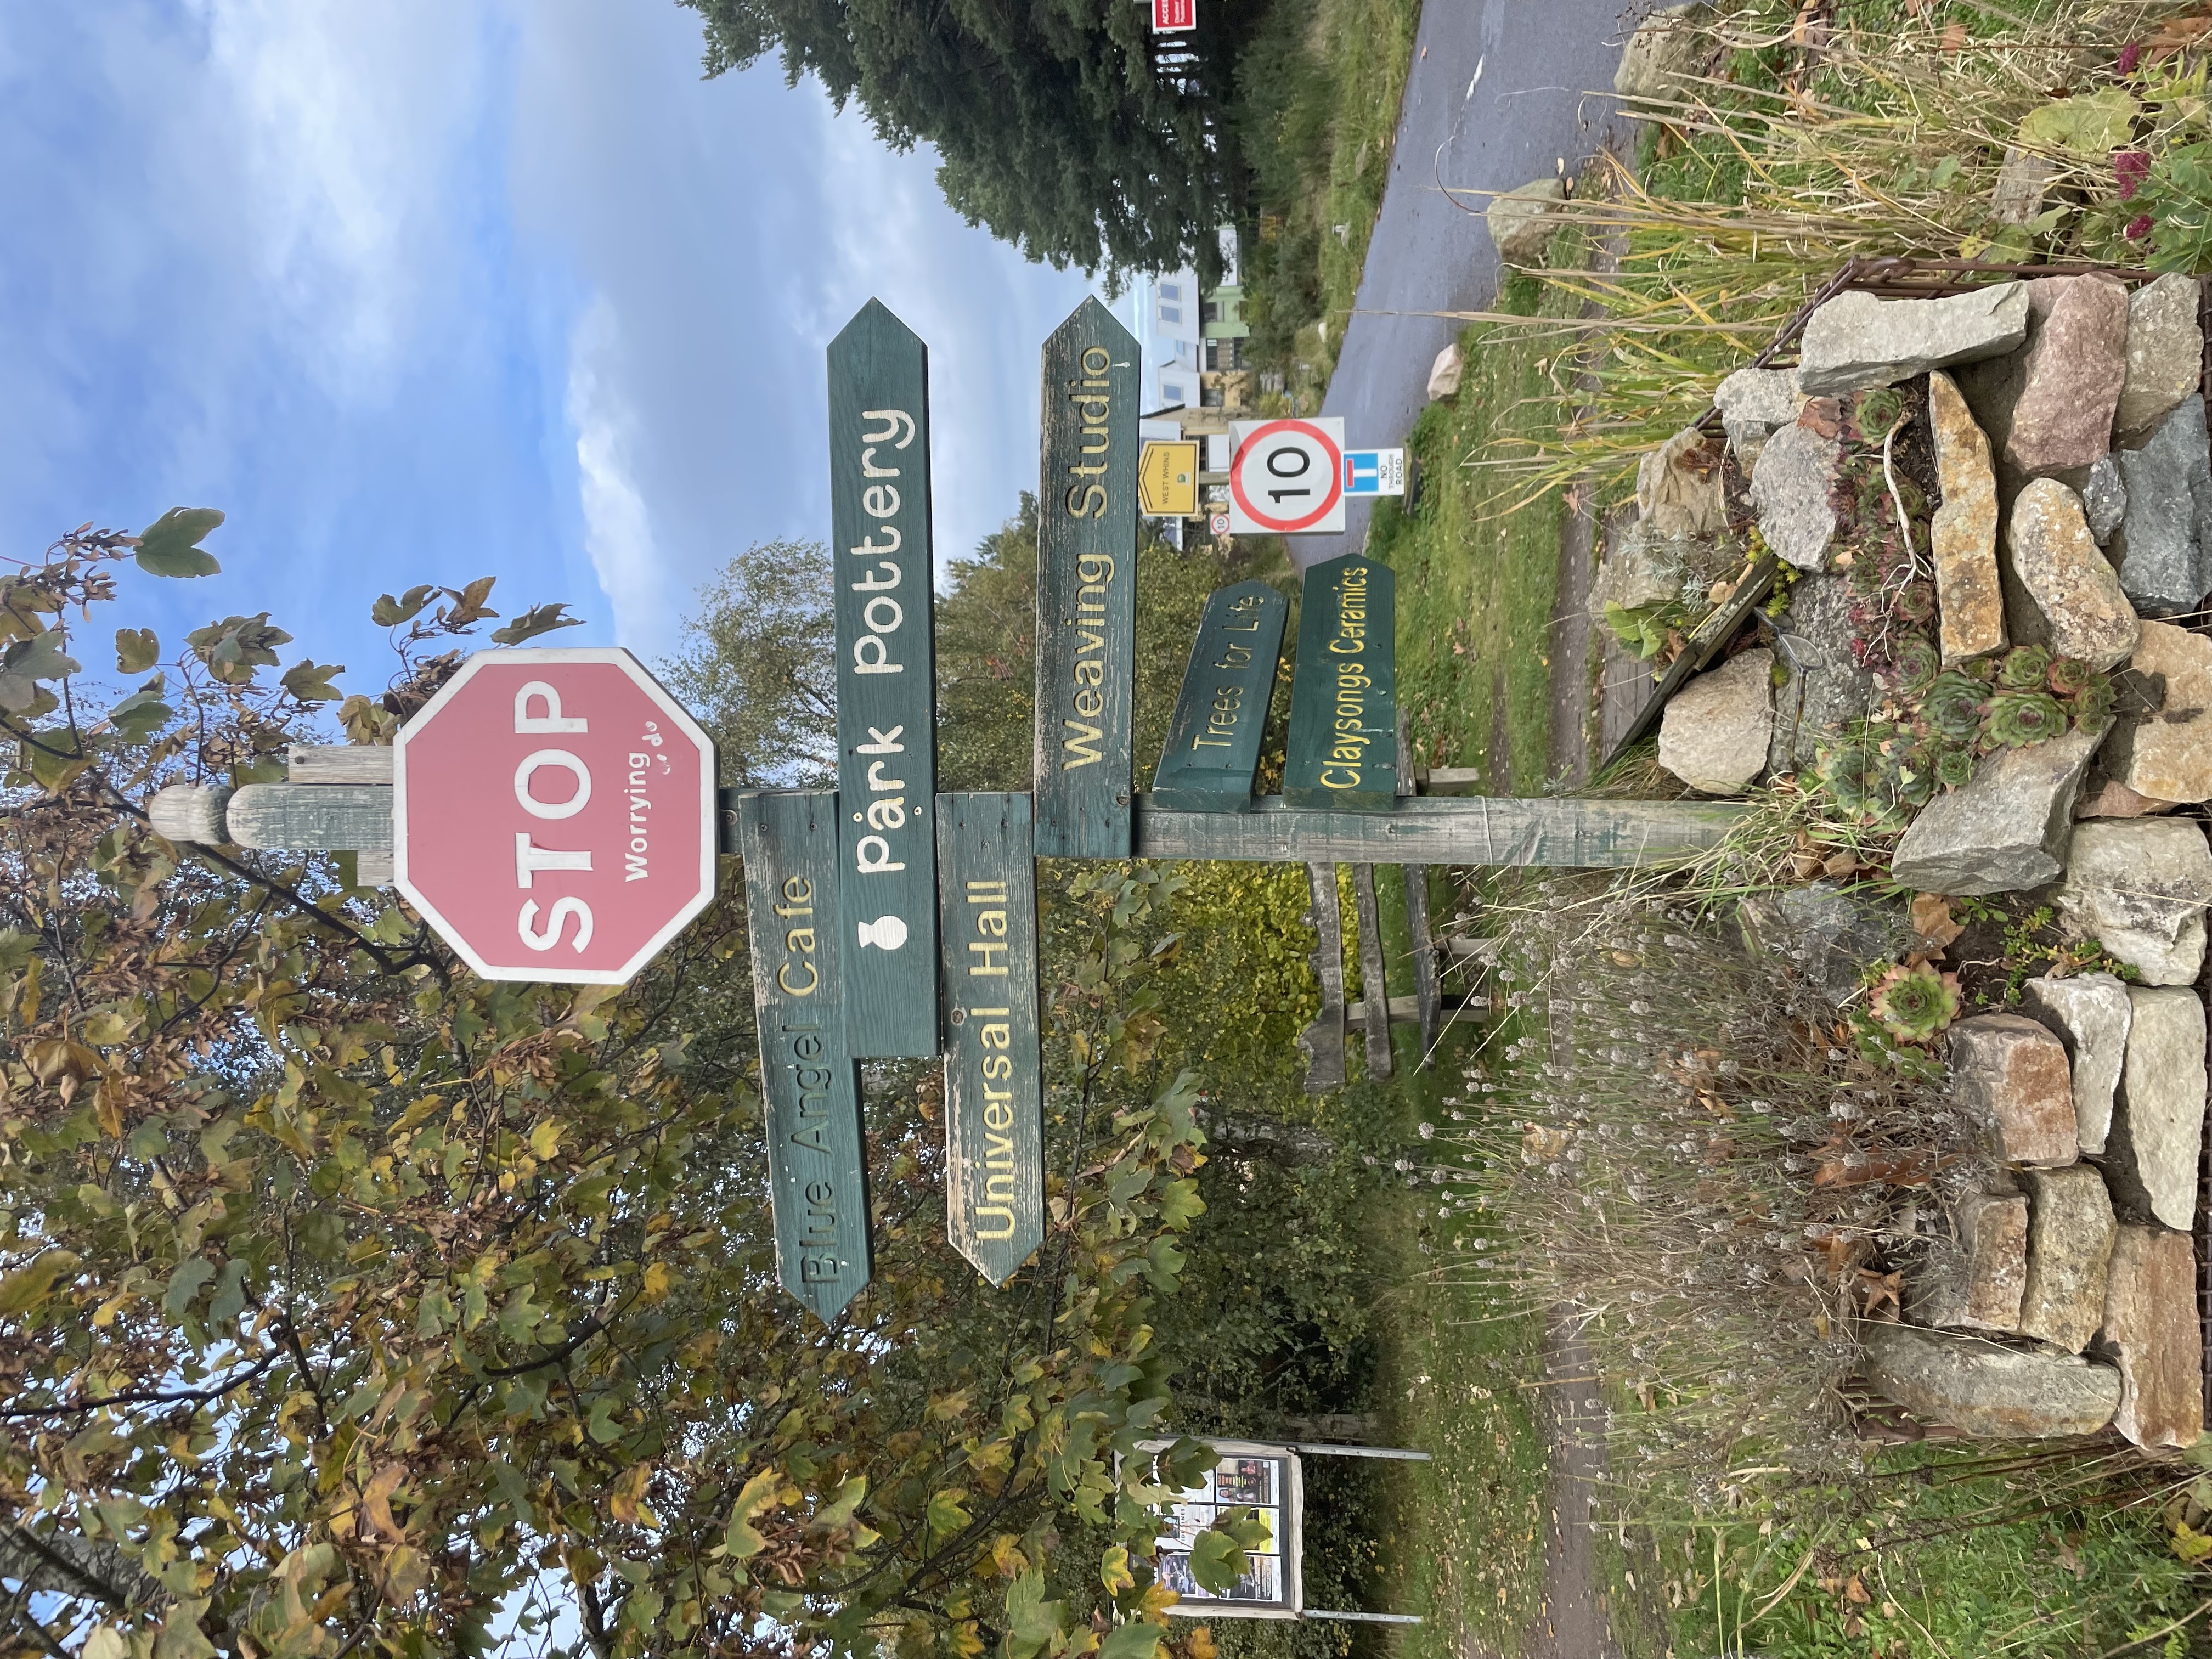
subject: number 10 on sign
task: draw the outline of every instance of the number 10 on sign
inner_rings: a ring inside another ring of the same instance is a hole
[[[1241,534],[1297,534],[1341,532],[1346,523],[1343,466],[1344,424],[1340,416],[1232,422],[1233,453],[1229,472],[1231,531]]]

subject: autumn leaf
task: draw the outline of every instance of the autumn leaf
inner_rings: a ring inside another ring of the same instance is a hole
[[[1125,1546],[1116,1544],[1107,1548],[1103,1554],[1099,1581],[1109,1594],[1116,1595],[1133,1586],[1135,1581],[1129,1566],[1128,1551]]]
[[[1910,921],[1915,933],[1937,951],[1945,949],[1964,932],[1964,926],[1953,917],[1948,896],[1923,892],[1913,898],[1910,911]]]

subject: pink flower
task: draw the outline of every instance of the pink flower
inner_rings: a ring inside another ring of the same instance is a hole
[[[2124,228],[2124,234],[2130,240],[2140,240],[2148,234],[2153,227],[2153,220],[2149,215],[2141,215],[2130,222]]]
[[[2120,200],[2132,200],[2148,178],[2151,167],[2151,160],[2145,151],[2122,151],[2114,154],[2113,165]]]
[[[2137,66],[2143,49],[2141,43],[2131,42],[2124,50],[2118,62],[2118,73],[2123,76],[2131,75]]]

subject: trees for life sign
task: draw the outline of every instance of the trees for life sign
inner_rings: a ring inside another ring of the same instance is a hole
[[[714,898],[716,878],[716,771],[712,741],[626,650],[606,648],[515,648],[475,654],[398,733],[393,758],[393,852],[397,886],[476,973],[488,979],[607,985],[626,982]]]
[[[1340,416],[1233,422],[1231,430],[1235,447],[1229,472],[1231,531],[1241,534],[1332,533],[1345,529],[1343,461],[1345,425]]]

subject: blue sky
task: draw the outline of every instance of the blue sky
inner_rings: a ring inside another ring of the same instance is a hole
[[[348,689],[380,687],[390,668],[368,605],[412,582],[497,574],[500,609],[558,598],[589,621],[562,643],[622,642],[651,659],[675,647],[690,592],[732,553],[757,538],[827,535],[823,347],[858,305],[877,294],[931,344],[939,559],[995,528],[1036,474],[1038,344],[1088,289],[1081,275],[1030,264],[944,207],[928,154],[893,155],[811,82],[787,89],[775,64],[702,82],[696,15],[659,0],[70,0],[9,6],[0,16],[0,199],[9,228],[0,288],[0,520],[18,557],[85,520],[134,531],[172,505],[215,505],[232,516],[209,542],[226,572],[204,582],[131,584],[123,608],[176,637],[210,617],[270,609],[316,659],[349,663]]]

